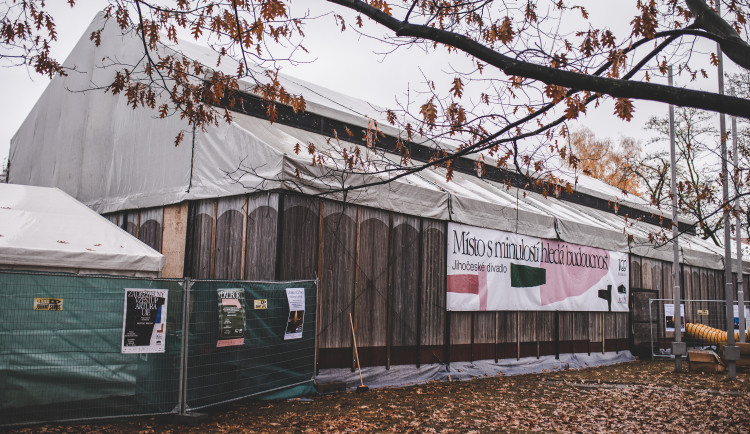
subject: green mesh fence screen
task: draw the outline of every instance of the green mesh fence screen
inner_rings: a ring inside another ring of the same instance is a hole
[[[194,282],[189,299],[183,300],[182,280],[13,272],[0,272],[0,426],[52,421],[79,420],[171,413],[212,405],[248,396],[281,398],[311,393],[314,368],[316,289],[314,282],[268,283],[228,282],[224,281]],[[162,289],[167,295],[164,353],[122,354],[126,289]],[[304,288],[305,313],[301,338],[283,340],[290,317],[286,288]],[[236,325],[239,310],[244,314],[244,335],[241,340],[231,334],[222,338],[220,318],[228,319]],[[223,288],[242,289],[244,301],[241,309],[232,301],[220,311],[219,290]],[[183,339],[183,312],[188,312],[190,321],[187,339]],[[255,309],[254,301],[266,299],[267,309]],[[217,347],[218,341],[231,341],[232,346]],[[188,343],[184,352],[182,342]]]
[[[36,274],[0,273],[0,420],[4,424],[24,423],[55,420],[87,419],[128,415],[165,413],[174,410],[178,401],[180,348],[177,338],[181,325],[182,289],[177,281]],[[123,330],[124,288],[168,289],[166,353],[158,354],[121,354],[121,343]],[[35,299],[61,300],[61,310],[44,310],[44,300],[35,307]]]
[[[212,281],[194,281],[191,291],[192,302],[188,358],[187,406],[194,409],[250,396],[263,397],[264,393],[276,399],[314,393],[316,288],[315,282],[309,281],[277,283],[259,283]],[[236,309],[226,313],[226,305],[237,305],[233,300],[237,293],[243,294],[239,304],[244,312],[245,327],[242,337],[236,337],[239,333],[220,339],[227,326],[236,321]],[[288,291],[292,297],[304,297],[296,303],[304,302],[304,314],[289,303]]]

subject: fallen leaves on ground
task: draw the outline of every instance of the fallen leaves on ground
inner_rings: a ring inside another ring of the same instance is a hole
[[[502,376],[458,382],[433,382],[402,388],[374,389],[364,393],[351,392],[313,397],[313,401],[242,401],[227,407],[213,409],[199,426],[190,428],[169,423],[163,418],[143,418],[91,425],[50,425],[25,428],[22,432],[78,432],[82,431],[146,433],[153,432],[179,433],[188,432],[338,432],[407,431],[435,433],[503,431],[576,431],[633,432],[637,431],[746,432],[750,429],[750,374],[740,372],[735,381],[729,381],[726,374],[674,373],[674,362],[637,362],[603,367],[507,377]]]

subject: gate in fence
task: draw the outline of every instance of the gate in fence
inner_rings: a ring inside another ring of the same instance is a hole
[[[682,326],[682,338],[688,348],[715,348],[719,343],[726,342],[727,336],[726,300],[683,300],[681,304]],[[675,307],[672,299],[649,299],[649,316],[652,357],[671,357],[671,345],[674,340],[674,321]],[[746,325],[740,325],[738,315],[738,305],[736,301],[733,306],[735,338],[739,341],[741,330],[745,331],[746,342],[750,342]],[[744,301],[745,319],[750,312],[750,304]]]
[[[0,272],[0,426],[57,421],[90,420],[129,416],[181,413],[248,397],[279,398],[304,395],[314,391],[317,286],[315,281],[274,282],[174,279],[157,279],[18,272]]]

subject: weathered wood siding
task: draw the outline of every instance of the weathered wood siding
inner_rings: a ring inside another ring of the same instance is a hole
[[[170,265],[169,277],[184,275],[199,279],[293,280],[319,278],[318,367],[353,367],[354,356],[349,314],[354,322],[362,365],[422,364],[455,361],[538,356],[559,353],[586,353],[644,349],[650,342],[649,299],[672,298],[671,263],[630,255],[631,313],[568,312],[446,312],[446,222],[432,220],[294,194],[261,192],[247,195],[196,201],[168,207],[118,212],[107,216],[111,221],[168,256],[168,265],[178,259],[183,266]],[[723,271],[683,265],[681,272],[682,299],[687,300],[687,321],[708,323],[708,317],[695,315],[696,309],[708,309],[713,320],[724,324],[722,304],[703,301],[724,299]],[[659,339],[665,338],[663,314],[655,303],[651,312]],[[750,299],[750,278],[745,277],[746,299]]]
[[[261,193],[247,196],[247,215],[245,245],[245,273],[244,278],[248,280],[273,280],[276,275],[277,246],[276,237],[278,230],[278,219],[279,193]]]

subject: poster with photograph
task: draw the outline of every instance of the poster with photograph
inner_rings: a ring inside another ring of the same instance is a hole
[[[126,354],[159,353],[165,353],[166,322],[168,291],[164,289],[135,289],[125,288],[125,295],[121,353]]]
[[[244,289],[241,288],[237,289],[218,289],[218,307],[220,331],[217,343],[217,347],[222,347],[243,345],[244,343],[246,322],[244,302]]]
[[[284,340],[297,339],[302,339],[305,309],[305,293],[304,288],[287,288],[286,291],[289,308],[289,315],[285,333]]]
[[[675,326],[674,311],[674,304],[664,304],[665,324],[665,332],[675,332],[674,324]],[[681,326],[681,331],[685,332],[685,307],[683,303],[680,306],[681,319],[682,317]]]

